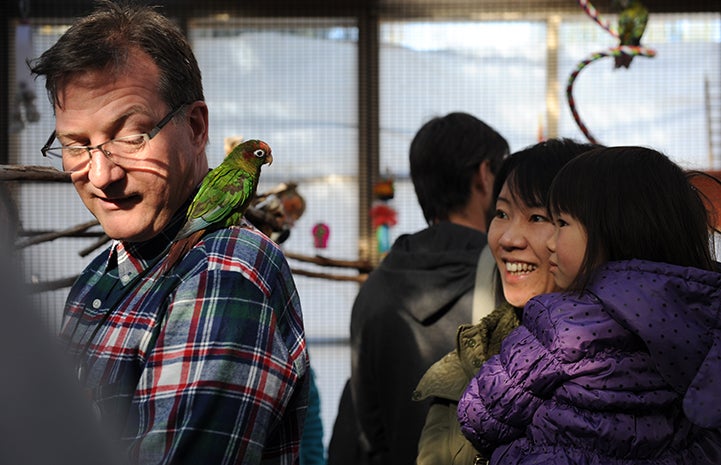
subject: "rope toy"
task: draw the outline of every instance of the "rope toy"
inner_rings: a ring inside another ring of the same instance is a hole
[[[615,57],[613,58],[641,56],[649,58],[653,58],[656,54],[655,50],[637,45],[627,45],[621,44],[621,45],[602,51],[591,54],[589,57],[581,61],[570,74],[566,88],[566,94],[570,110],[575,122],[590,143],[599,144],[598,140],[594,137],[582,120],[578,112],[573,94],[573,88],[575,81],[582,70],[592,63],[606,57]],[[579,4],[586,14],[616,39],[620,39],[620,34],[607,20],[603,18],[593,5],[588,0],[578,0]]]

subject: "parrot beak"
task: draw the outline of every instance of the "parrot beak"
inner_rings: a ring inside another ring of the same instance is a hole
[[[271,165],[273,161],[273,157],[271,153],[268,153],[265,158],[265,164]]]

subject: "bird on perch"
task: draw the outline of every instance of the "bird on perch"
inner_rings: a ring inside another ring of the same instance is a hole
[[[616,7],[621,9],[618,19],[618,35],[621,46],[640,46],[641,42],[641,38],[645,30],[648,20],[649,13],[646,7],[642,4],[640,0],[613,0]],[[634,55],[621,52],[619,55],[615,56],[615,68],[629,68]]]
[[[239,224],[242,217],[255,196],[262,165],[272,163],[273,159],[270,146],[262,140],[247,140],[234,147],[220,165],[210,171],[203,180],[198,191],[189,206],[186,222],[173,240],[164,267],[164,271],[169,270],[189,251],[194,247],[207,232]]]

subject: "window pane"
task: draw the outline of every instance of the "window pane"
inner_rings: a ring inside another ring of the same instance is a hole
[[[580,118],[599,142],[606,145],[639,145],[650,146],[666,153],[683,166],[699,169],[721,169],[721,148],[716,148],[715,158],[709,155],[709,134],[707,102],[716,114],[717,121],[712,123],[717,134],[721,133],[718,118],[721,112],[721,15],[675,15],[651,14],[641,44],[656,51],[655,58],[635,57],[629,68],[614,69],[613,58],[606,58],[595,61],[582,69],[573,86],[573,95]],[[564,84],[563,95],[559,100],[565,104],[560,119],[560,133],[581,139],[585,138],[573,118],[565,97],[565,84],[568,77],[581,61],[589,58],[593,53],[605,51],[617,45],[616,41],[603,29],[586,17],[564,21],[560,30],[559,65],[560,79]],[[707,81],[710,87],[712,100],[707,101],[704,86]],[[609,17],[612,25],[616,19]]]
[[[331,258],[353,260],[358,257],[358,177],[357,28],[347,21],[260,19],[254,18],[249,20],[232,20],[223,22],[193,21],[188,31],[203,74],[205,93],[210,113],[210,144],[208,152],[210,167],[218,165],[224,156],[223,144],[226,137],[258,138],[267,141],[273,149],[274,162],[263,170],[258,191],[263,192],[282,182],[295,182],[306,203],[305,213],[295,225],[288,240],[281,245],[286,251],[309,256],[320,254]],[[351,309],[358,287],[357,282],[333,281],[296,274],[295,278],[303,308],[308,344],[321,396],[325,441],[329,439],[343,384],[350,373],[350,358],[347,343]],[[357,271],[318,267],[290,260],[292,268],[310,271],[355,276]],[[313,226],[324,222],[331,231],[326,249],[314,247]]]
[[[544,22],[489,22],[386,22],[381,24],[380,75],[380,171],[395,176],[397,187],[396,197],[392,202],[398,213],[398,224],[392,228],[392,237],[422,229],[425,223],[409,178],[408,149],[415,132],[430,118],[456,111],[471,113],[499,131],[514,150],[536,142],[539,123],[545,115],[546,61]]]
[[[93,220],[92,216],[85,208],[70,183],[21,182],[11,184],[18,207],[22,229],[26,231],[43,232],[62,230]],[[33,283],[53,281],[75,276],[85,267],[94,253],[87,257],[81,257],[77,252],[95,242],[96,238],[61,238],[28,247],[21,251],[27,281]],[[31,79],[35,99],[34,105],[40,115],[36,122],[25,121],[23,125],[11,127],[9,138],[10,145],[9,164],[51,166],[41,154],[40,149],[55,127],[53,111],[45,90],[45,79]],[[38,57],[55,42],[68,27],[67,23],[37,25],[15,24],[16,47],[11,48],[15,53],[23,52],[29,56],[15,55],[15,78],[30,74],[24,59]],[[63,306],[68,291],[66,287],[55,291],[33,294],[33,301],[42,312],[43,317],[51,330],[59,330]],[[100,233],[100,229],[95,227],[94,232]]]

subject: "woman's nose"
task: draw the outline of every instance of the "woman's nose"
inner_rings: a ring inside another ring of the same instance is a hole
[[[524,248],[527,244],[525,229],[520,226],[521,225],[511,223],[506,229],[503,233],[500,238],[500,244],[505,248]]]

